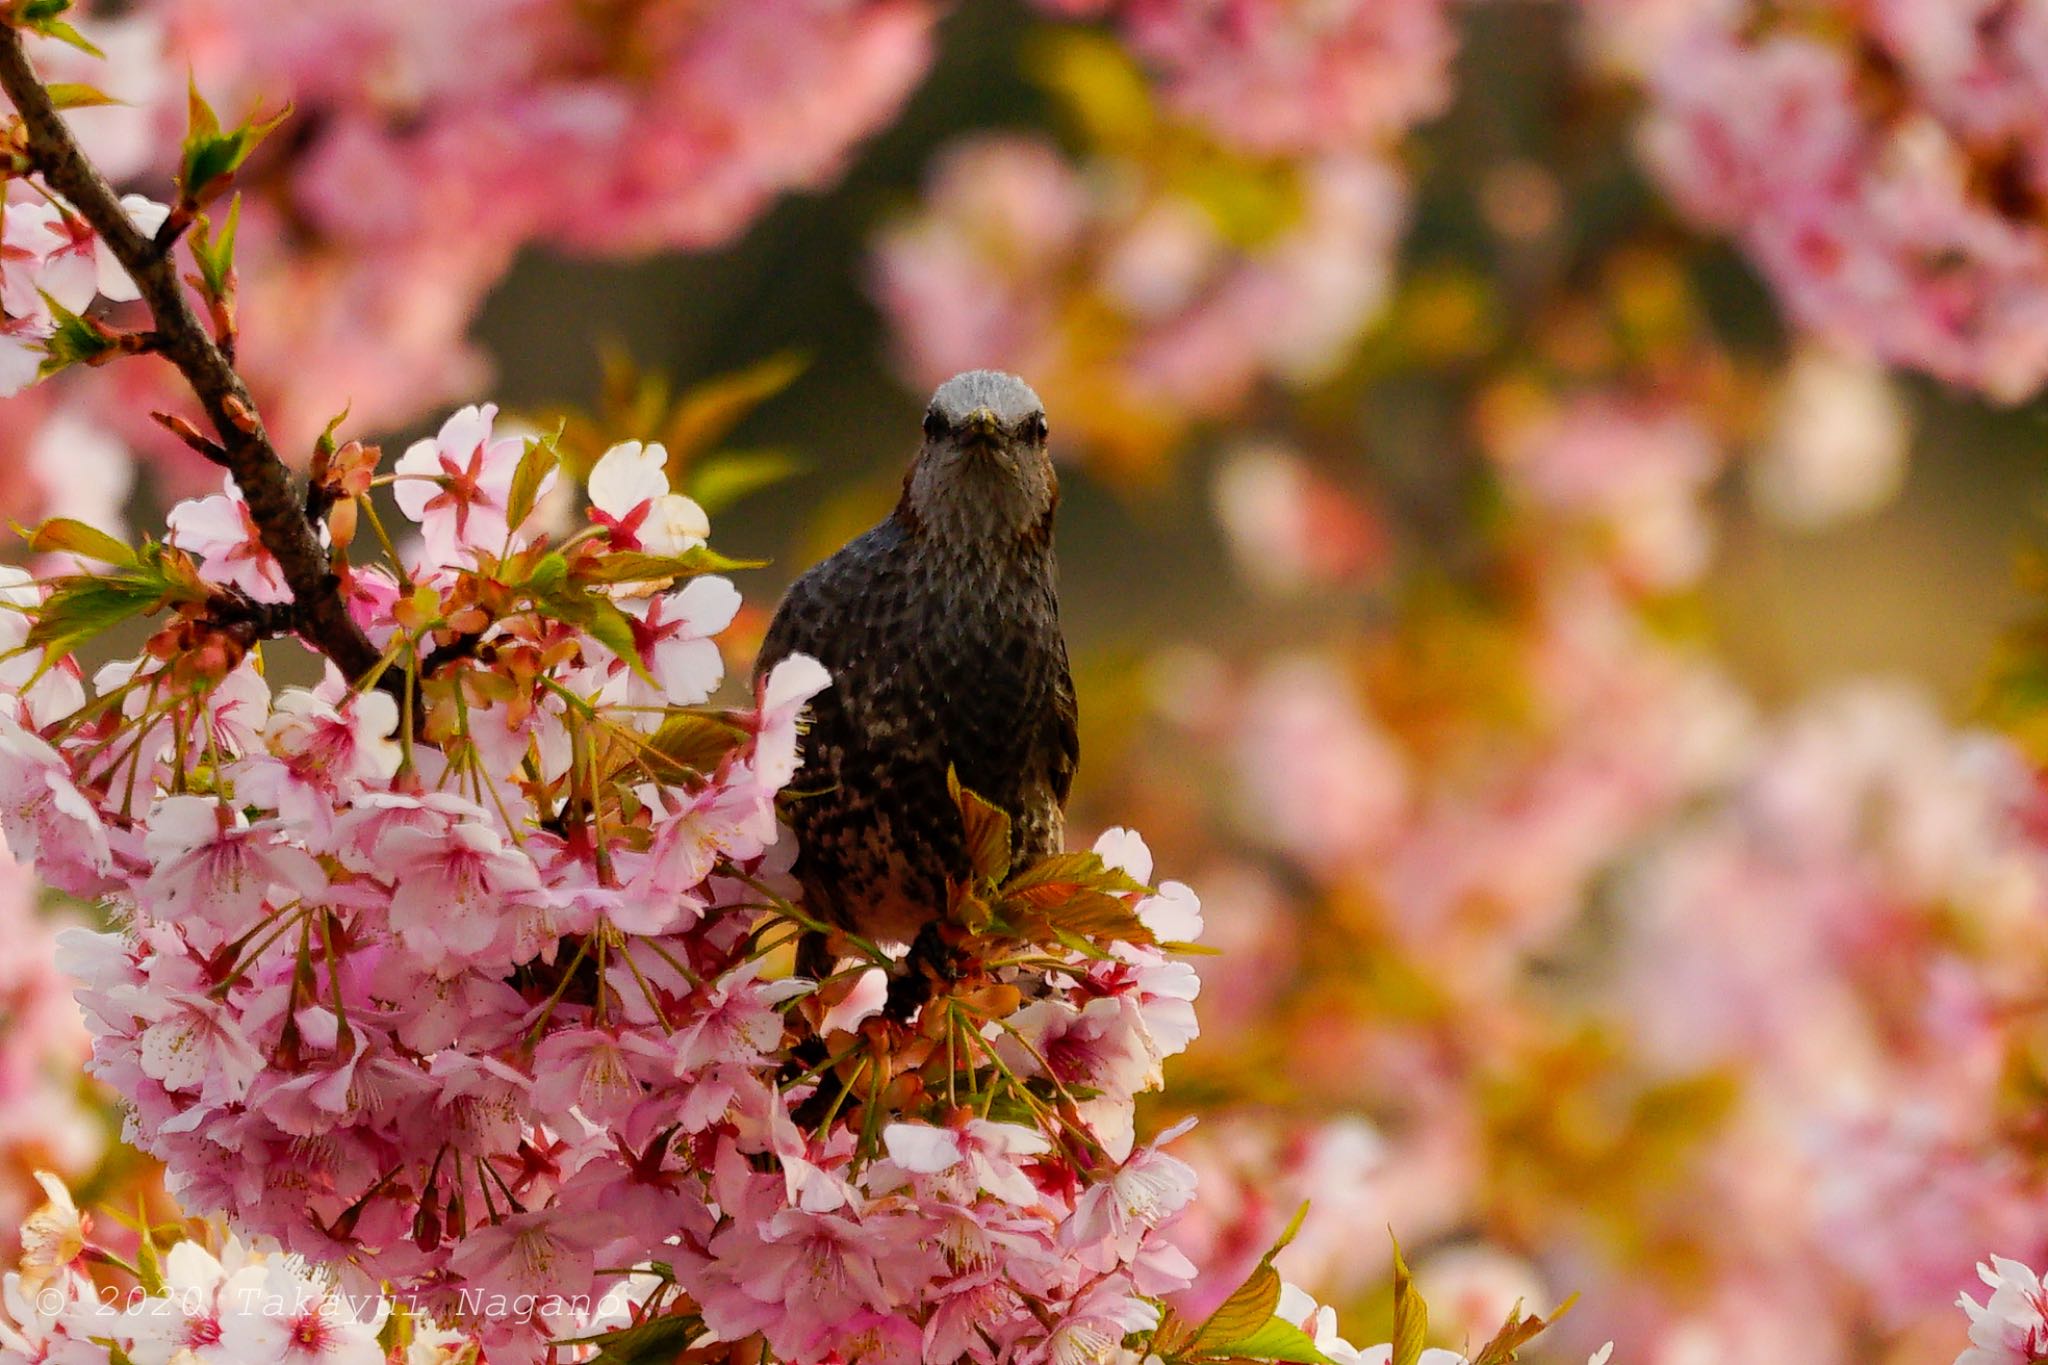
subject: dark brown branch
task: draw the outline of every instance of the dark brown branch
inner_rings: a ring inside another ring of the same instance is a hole
[[[378,652],[349,615],[329,559],[292,486],[291,474],[264,430],[246,386],[193,310],[167,248],[141,233],[119,204],[118,196],[82,153],[25,53],[20,30],[0,22],[0,84],[20,114],[28,135],[27,156],[46,184],[84,219],[134,280],[154,319],[155,348],[178,368],[194,392],[217,433],[227,467],[247,503],[263,545],[277,561],[292,592],[296,631],[354,681],[367,676],[378,662]]]

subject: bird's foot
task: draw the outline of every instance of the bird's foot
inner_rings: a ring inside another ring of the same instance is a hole
[[[945,939],[938,921],[929,921],[921,928],[902,963],[900,972],[890,980],[884,1012],[886,1017],[897,1023],[907,1023],[933,996],[935,984],[955,982],[962,972],[959,952]]]

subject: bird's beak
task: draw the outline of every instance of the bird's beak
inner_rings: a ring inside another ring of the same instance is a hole
[[[1000,420],[991,408],[981,407],[969,412],[963,424],[964,432],[968,441],[975,444],[993,447],[1002,433]]]

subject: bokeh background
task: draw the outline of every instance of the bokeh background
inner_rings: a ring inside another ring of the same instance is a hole
[[[487,397],[595,454],[609,438],[664,437],[725,551],[772,561],[748,576],[733,676],[783,581],[888,510],[932,383],[972,364],[1018,369],[1046,396],[1062,468],[1061,579],[1084,716],[1076,827],[1137,826],[1209,910],[1202,1038],[1151,1120],[1204,1116],[1183,1147],[1204,1173],[1204,1213],[1182,1231],[1226,1291],[1307,1197],[1314,1210],[1282,1269],[1369,1325],[1386,1316],[1391,1227],[1419,1270],[1442,1345],[1484,1341],[1514,1302],[1583,1297],[1545,1349],[1657,1365],[1945,1361],[1962,1346],[1954,1300],[1984,1254],[2048,1255],[2048,928],[2040,852],[2040,517],[2048,502],[2048,6],[2033,0],[1050,0],[1046,3],[452,4],[435,20],[407,6],[310,4],[289,19],[252,0],[149,0],[99,12],[122,109],[82,111],[115,175],[146,189],[174,144],[186,64],[220,105],[292,96],[297,112],[244,173],[242,355],[275,426],[298,450],[350,400],[350,430],[395,452],[457,403]],[[127,368],[64,376],[0,403],[0,501],[18,521],[62,510],[148,526],[211,475],[142,420],[161,392]],[[92,1193],[146,1181],[78,1084],[61,983],[44,948],[15,957],[0,1140],[15,1171],[54,1161]],[[23,943],[38,934],[25,881],[12,909]]]

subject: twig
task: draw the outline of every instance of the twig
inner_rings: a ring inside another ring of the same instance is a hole
[[[348,613],[337,577],[292,485],[291,474],[263,428],[247,388],[192,308],[165,244],[142,234],[119,204],[118,196],[82,153],[28,59],[19,29],[0,21],[0,85],[18,111],[27,132],[27,157],[49,188],[66,200],[131,276],[152,314],[157,351],[176,366],[193,390],[219,438],[224,462],[247,504],[264,548],[276,559],[292,592],[296,632],[353,680],[364,678],[378,663],[379,654]]]
[[[484,632],[464,632],[446,644],[437,646],[424,656],[420,665],[420,676],[424,679],[431,679],[441,667],[454,662],[475,657],[484,639]]]

